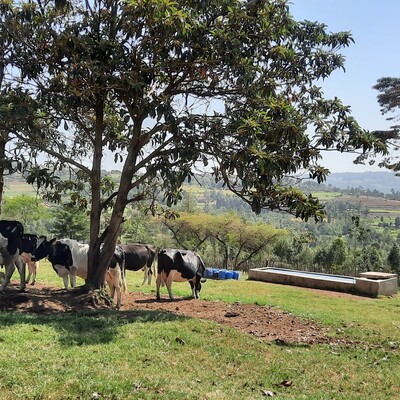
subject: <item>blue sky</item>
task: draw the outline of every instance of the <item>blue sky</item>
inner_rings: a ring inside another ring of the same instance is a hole
[[[365,130],[386,129],[390,124],[381,113],[377,98],[378,92],[371,87],[383,76],[400,77],[400,25],[398,21],[400,13],[400,0],[292,0],[289,5],[291,13],[296,20],[306,20],[324,22],[329,32],[350,31],[355,41],[350,47],[341,51],[346,57],[345,67],[346,71],[335,71],[322,85],[325,95],[330,98],[336,96],[341,99],[344,104],[351,106],[353,115]],[[324,165],[333,172],[361,172],[381,169],[369,166],[355,166],[352,162],[354,156],[335,153],[324,158]]]

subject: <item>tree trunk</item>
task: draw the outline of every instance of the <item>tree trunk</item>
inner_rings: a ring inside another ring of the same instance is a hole
[[[5,151],[5,147],[7,142],[8,134],[5,132],[0,132],[0,216],[2,213],[3,198],[4,188],[4,166],[3,162],[4,162],[6,158]],[[0,90],[2,89],[4,77],[4,72],[5,66],[3,60],[4,55],[2,52],[1,56],[0,67]]]
[[[101,237],[99,237],[101,208],[100,199],[100,189],[102,145],[100,140],[96,145],[100,151],[94,155],[93,165],[95,184],[92,181],[92,195],[97,196],[92,198],[90,245],[88,261],[88,273],[87,286],[97,289],[103,287],[106,272],[112,258],[119,236],[124,213],[128,200],[128,194],[131,188],[131,184],[136,164],[136,147],[131,147],[128,152],[121,175],[119,186],[113,210],[109,224]],[[137,135],[141,132],[139,123],[137,129]],[[96,157],[99,162],[95,164]],[[105,243],[102,248],[101,243]],[[100,119],[98,123],[100,126]]]
[[[90,237],[88,257],[88,271],[86,283],[88,287],[98,289],[103,285],[106,270],[102,271],[98,271],[98,266],[100,258],[101,239],[99,238],[100,232],[101,204],[101,165],[103,153],[102,140],[104,125],[104,102],[102,98],[99,98],[96,104],[95,111],[96,116],[95,133],[92,167],[90,179],[91,189],[90,233]]]
[[[4,189],[4,167],[2,162],[1,161],[4,161],[6,156],[5,153],[6,140],[5,138],[6,134],[2,132],[0,135],[0,215],[2,214],[3,199]]]

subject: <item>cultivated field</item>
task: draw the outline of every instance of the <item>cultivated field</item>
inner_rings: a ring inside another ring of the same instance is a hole
[[[245,276],[238,281],[221,281],[209,280],[204,284],[201,301],[187,300],[191,290],[187,283],[174,284],[173,289],[178,300],[172,303],[167,300],[166,288],[162,292],[163,301],[155,302],[155,285],[140,287],[142,273],[128,272],[129,294],[123,297],[123,307],[120,311],[89,308],[78,310],[80,292],[60,290],[61,281],[46,263],[42,263],[38,274],[40,290],[28,287],[26,293],[20,294],[13,288],[0,296],[0,336],[2,354],[0,361],[0,399],[239,399],[262,399],[270,395],[280,399],[400,399],[400,321],[399,317],[400,301],[398,297],[373,299],[337,293],[248,281]]]
[[[341,196],[339,200],[346,202],[351,202],[355,204],[360,204],[363,208],[367,208],[369,211],[369,216],[376,217],[384,216],[385,217],[393,217],[400,216],[400,201],[396,200],[391,200],[383,198],[370,197],[364,196]]]

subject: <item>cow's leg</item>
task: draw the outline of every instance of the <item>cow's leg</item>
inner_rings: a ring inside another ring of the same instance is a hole
[[[5,278],[3,283],[1,287],[0,288],[0,292],[3,292],[9,283],[12,276],[15,270],[15,267],[14,262],[12,262],[5,265]]]
[[[200,281],[200,277],[196,277],[195,280],[195,282],[191,281],[189,281],[191,286],[192,292],[192,294],[193,298],[198,299],[200,298],[201,285]]]
[[[156,283],[156,297],[159,301],[161,299],[160,292],[161,281],[162,277],[161,278],[161,274],[160,272],[157,276]]]
[[[67,274],[62,276],[64,287],[66,289],[68,289],[69,285],[69,275]]]
[[[70,280],[71,286],[72,288],[76,287],[76,275],[71,273],[70,276]]]
[[[192,291],[192,297],[194,298],[198,298],[197,296],[197,292],[195,286],[195,284],[191,281],[189,281]]]
[[[115,291],[115,285],[114,287],[113,283],[109,283],[110,295],[111,298],[114,299]]]
[[[195,298],[198,299],[200,298],[201,287],[202,287],[201,283],[202,277],[200,275],[196,275],[196,278],[194,283],[195,285]]]
[[[152,266],[148,267],[147,280],[148,278],[148,285],[151,285],[152,276],[152,272],[151,267]]]
[[[25,281],[26,275],[26,263],[19,258],[15,261],[15,264],[17,267],[20,277],[20,287],[19,289],[20,291],[24,291],[26,286],[26,279]]]
[[[126,276],[126,272],[124,268],[122,269],[121,270],[121,283],[124,294],[125,293],[127,292],[127,287]]]
[[[32,261],[28,262],[28,276],[26,282],[26,284],[28,284],[32,276],[32,280],[31,285],[35,285],[36,281],[36,274],[37,266],[37,262]]]
[[[174,276],[174,275],[173,271],[171,271],[168,276],[166,281],[166,285],[168,290],[169,296],[171,300],[174,300],[174,296],[172,292],[172,284]]]
[[[120,285],[117,285],[117,286],[113,288],[116,290],[117,294],[117,302],[116,307],[118,310],[121,306],[121,289]]]
[[[144,277],[143,281],[141,285],[142,286],[144,285],[147,279],[147,276],[148,270],[147,266],[144,266],[142,270],[144,271]]]
[[[30,279],[32,275],[32,274],[29,270],[28,275],[26,279],[26,284],[29,284]]]
[[[119,309],[121,305],[121,298],[122,300],[121,291],[121,283],[122,275],[121,268],[118,266],[113,269],[109,269],[106,274],[106,280],[110,289],[110,297],[114,300],[115,291],[117,294],[117,301],[116,308]]]

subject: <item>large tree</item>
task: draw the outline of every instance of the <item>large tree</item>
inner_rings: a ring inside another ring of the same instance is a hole
[[[385,148],[374,136],[363,130],[351,116],[350,108],[336,99],[325,99],[318,82],[344,66],[344,57],[337,51],[351,44],[352,38],[348,32],[328,33],[325,24],[292,20],[286,0],[214,0],[194,1],[144,0],[118,1],[114,0],[72,1],[42,1],[12,4],[9,0],[0,0],[0,4],[15,15],[5,27],[15,43],[9,90],[2,98],[0,128],[9,132],[36,152],[45,152],[50,158],[45,168],[37,167],[29,176],[30,181],[48,184],[57,169],[71,167],[71,179],[51,189],[87,190],[89,197],[73,196],[73,202],[90,210],[90,244],[88,282],[95,287],[100,287],[119,234],[126,206],[132,201],[148,199],[153,205],[157,188],[170,206],[181,198],[181,184],[191,177],[195,169],[204,166],[257,212],[264,208],[286,211],[304,219],[323,216],[323,208],[316,198],[297,189],[292,175],[304,173],[321,183],[329,171],[320,165],[321,151],[360,151],[361,155],[371,151],[385,152]],[[105,149],[109,149],[122,164],[121,178],[114,188],[110,180],[103,182],[101,172]],[[100,216],[108,206],[113,210],[105,231],[100,228]]]

